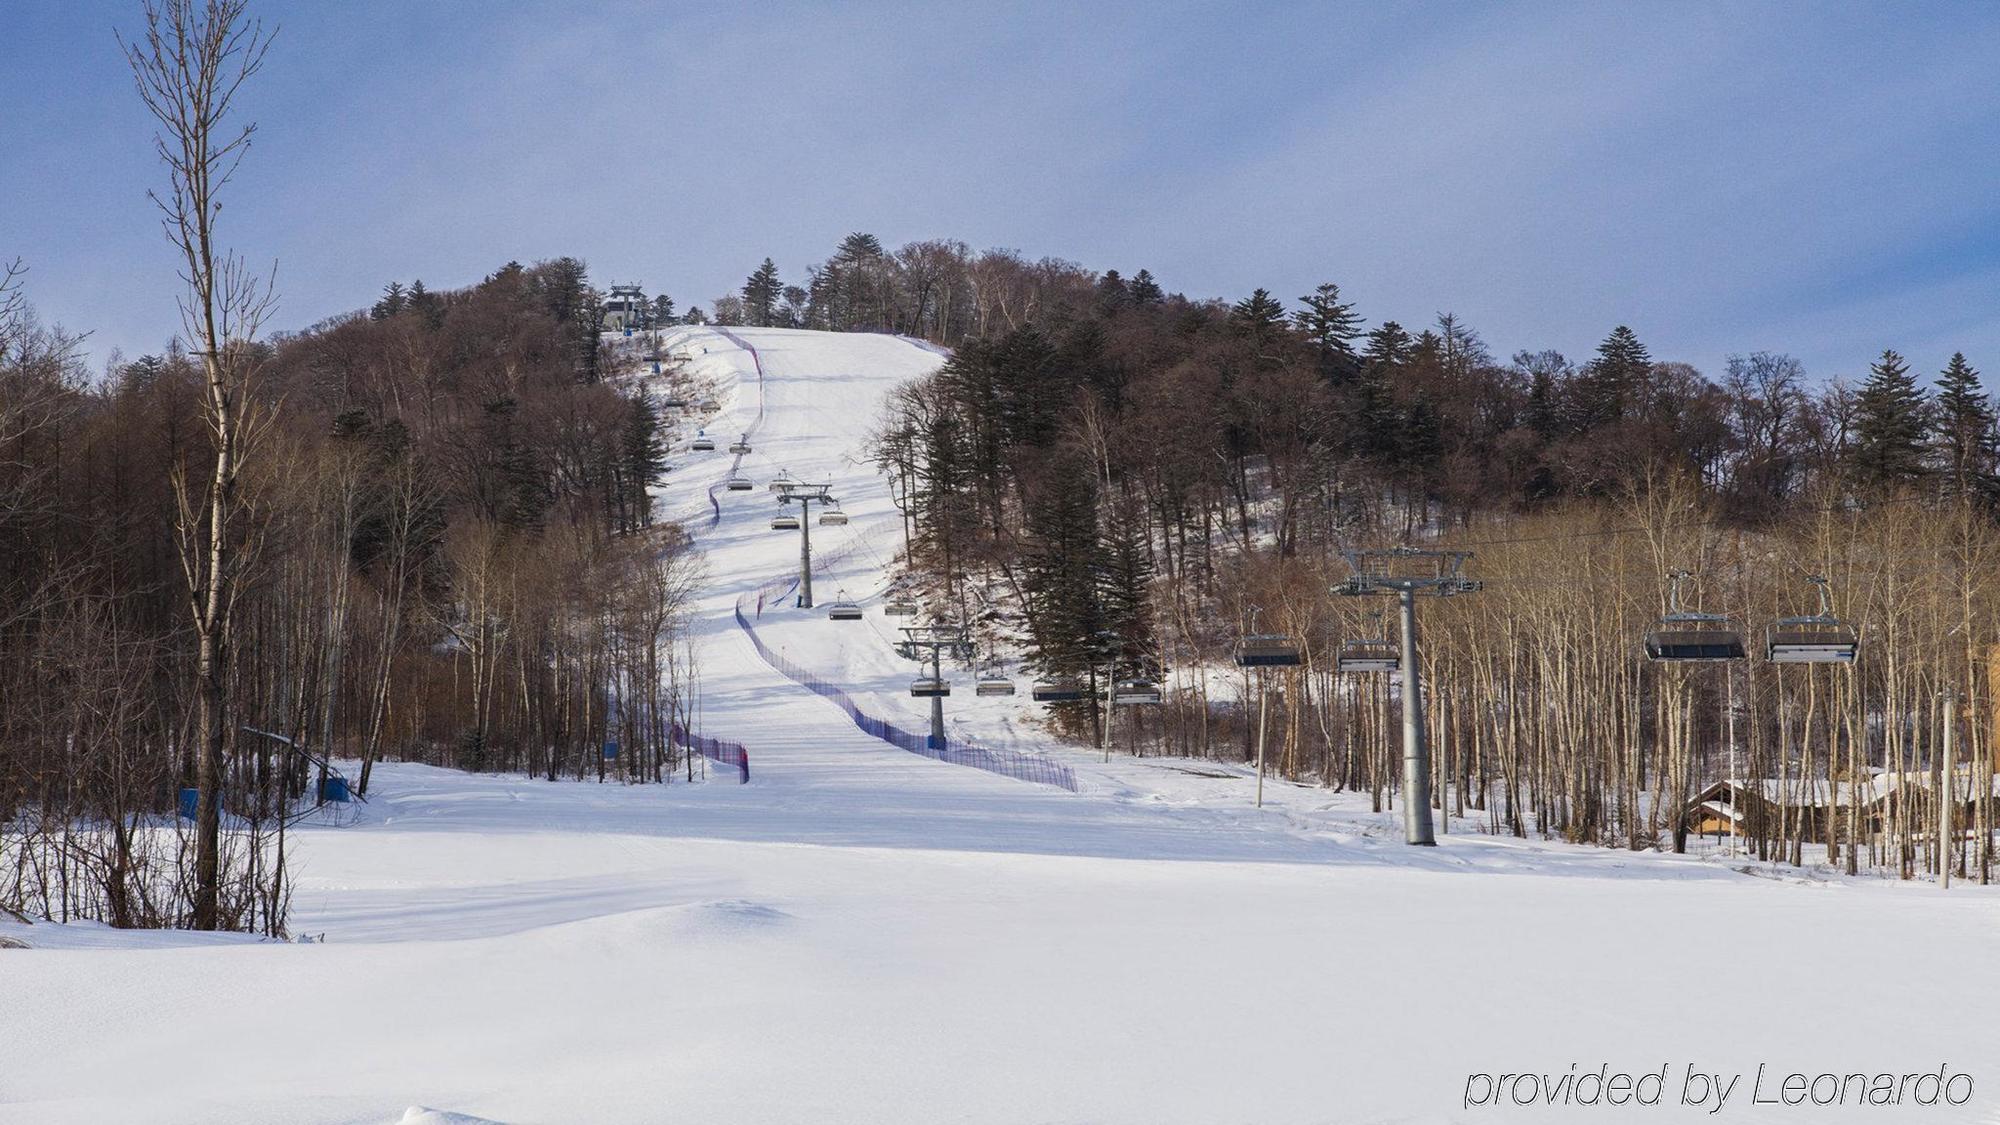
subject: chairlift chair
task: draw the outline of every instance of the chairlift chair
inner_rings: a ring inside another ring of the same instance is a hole
[[[1343,642],[1336,658],[1336,671],[1343,673],[1369,674],[1392,673],[1400,670],[1400,651],[1388,641],[1381,628],[1382,616],[1379,612],[1372,615],[1376,628],[1376,636],[1350,639]]]
[[[997,659],[997,653],[996,658],[988,670],[977,675],[975,683],[975,695],[982,697],[1014,696],[1017,690],[1012,680],[1005,675]]]
[[[1821,603],[1817,614],[1782,618],[1767,630],[1766,658],[1773,663],[1853,663],[1858,655],[1858,631],[1840,622],[1832,613],[1826,578],[1814,574],[1807,580],[1816,587]]]
[[[691,444],[692,451],[715,451],[716,445],[712,438],[702,435],[695,438]]]
[[[752,448],[745,439],[740,439],[728,446],[728,451],[737,455],[743,455],[751,452]]]
[[[1380,639],[1356,639],[1343,642],[1336,660],[1336,670],[1343,673],[1369,674],[1392,673],[1400,670],[1400,653],[1385,641]]]
[[[799,530],[800,524],[798,517],[788,514],[781,514],[773,518],[770,523],[771,529],[775,531],[784,531]]]
[[[753,483],[747,478],[739,476],[734,476],[726,480],[725,487],[727,491],[751,491],[754,487]]]
[[[719,410],[719,404],[716,400],[710,399],[700,401],[698,409],[704,412],[713,412]]]
[[[786,490],[799,487],[803,483],[790,475],[788,471],[781,470],[780,474],[769,483],[769,490],[775,493],[782,492]]]
[[[863,618],[862,608],[854,602],[843,599],[830,603],[828,610],[828,618],[837,621],[857,621]]]
[[[687,406],[687,402],[683,399],[677,396],[669,396],[661,402],[661,409],[684,410]]]
[[[1083,685],[1075,680],[1039,681],[1034,683],[1031,688],[1031,698],[1037,703],[1076,702],[1089,698],[1089,694]]]
[[[913,697],[924,698],[947,697],[951,694],[951,687],[948,681],[937,678],[926,677],[912,681],[910,690]]]
[[[1154,682],[1142,680],[1131,680],[1118,683],[1113,690],[1111,702],[1115,705],[1133,705],[1156,704],[1162,702],[1162,693]]]
[[[849,521],[847,515],[838,508],[823,509],[818,518],[817,523],[822,526],[846,526]]]
[[[1300,648],[1295,639],[1289,635],[1269,634],[1253,634],[1242,638],[1236,650],[1235,661],[1239,667],[1291,667],[1301,664]]]
[[[1661,620],[1658,627],[1644,636],[1644,650],[1648,659],[1657,662],[1710,662],[1743,659],[1746,653],[1741,634],[1731,627],[1727,616],[1681,610],[1679,600],[1680,582],[1691,576],[1685,571],[1676,571],[1671,576],[1669,611]]]
[[[885,604],[883,612],[885,616],[898,617],[915,617],[918,613],[918,608],[914,603],[906,602],[890,602]]]

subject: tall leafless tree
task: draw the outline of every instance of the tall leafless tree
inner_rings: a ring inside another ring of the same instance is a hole
[[[249,148],[255,124],[231,125],[231,112],[244,85],[260,69],[271,39],[260,22],[248,17],[246,0],[144,0],[144,32],[131,42],[119,37],[142,101],[159,125],[154,147],[168,171],[168,189],[153,193],[168,239],[181,256],[182,325],[204,368],[202,412],[213,446],[213,466],[204,485],[178,479],[180,554],[197,641],[198,742],[195,751],[197,849],[191,927],[217,929],[221,822],[220,799],[230,712],[231,618],[243,569],[236,545],[241,507],[237,481],[254,433],[253,384],[258,360],[251,344],[273,301],[270,282],[247,269],[243,259],[218,246],[217,228],[223,192]]]

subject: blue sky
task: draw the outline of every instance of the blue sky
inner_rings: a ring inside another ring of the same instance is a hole
[[[2000,4],[1748,4],[679,4],[268,0],[256,9],[282,30],[245,108],[259,137],[224,207],[227,240],[254,262],[277,262],[280,329],[367,304],[389,279],[467,285],[506,260],[580,255],[600,282],[635,280],[705,306],[770,254],[793,281],[852,229],[895,242],[940,236],[1158,276],[1170,290],[1234,299],[1261,285],[1290,303],[1321,280],[1338,280],[1366,318],[1416,324],[1450,309],[1479,329],[1497,353],[1552,347],[1581,358],[1617,323],[1632,324],[1657,357],[1686,360],[1717,376],[1730,352],[1789,350],[1817,377],[1858,373],[1886,346],[1933,373],[1954,349],[2000,374]],[[43,318],[92,332],[93,358],[158,349],[176,330],[174,262],[143,193],[163,178],[111,32],[136,24],[137,0],[5,0],[0,23],[0,257],[24,257]]]

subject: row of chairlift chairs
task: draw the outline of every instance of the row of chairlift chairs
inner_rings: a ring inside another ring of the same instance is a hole
[[[1707,662],[1743,659],[1747,655],[1743,638],[1725,616],[1680,609],[1678,584],[1689,575],[1683,572],[1673,575],[1669,611],[1644,639],[1645,656],[1656,662]],[[1832,613],[1826,578],[1811,576],[1820,601],[1818,613],[1782,618],[1766,630],[1765,659],[1778,664],[1852,664],[1858,656],[1859,633]],[[1336,659],[1336,670],[1343,673],[1391,673],[1400,670],[1400,654],[1396,646],[1381,636],[1344,641]],[[1277,634],[1245,635],[1235,654],[1239,667],[1288,667],[1300,664],[1300,648],[1293,637]]]
[[[703,412],[713,412],[719,410],[719,403],[711,399],[702,400],[691,408],[689,401],[678,396],[670,396],[660,403],[661,409],[678,410],[694,409]]]
[[[1726,616],[1681,609],[1679,597],[1680,583],[1689,576],[1684,570],[1670,577],[1669,610],[1656,628],[1645,635],[1644,648],[1647,659],[1657,662],[1713,662],[1745,659],[1745,640]],[[1783,618],[1771,625],[1766,631],[1765,656],[1769,662],[1781,664],[1852,664],[1858,656],[1859,632],[1833,615],[1826,578],[1815,575],[1807,580],[1818,590],[1819,613]]]
[[[1745,648],[1741,634],[1730,627],[1727,617],[1679,609],[1678,588],[1684,573],[1675,575],[1669,610],[1657,629],[1646,634],[1644,645],[1648,659],[1663,662],[1692,662],[1743,659]],[[1820,595],[1820,613],[1783,618],[1767,631],[1766,656],[1773,663],[1853,663],[1858,653],[1858,632],[1832,615],[1825,579],[1815,575],[1811,580]],[[1400,652],[1384,637],[1345,640],[1336,658],[1337,672],[1363,674],[1396,672],[1400,667]],[[1302,661],[1298,640],[1286,634],[1244,635],[1235,652],[1235,664],[1245,668],[1298,666]],[[1030,698],[1039,703],[1082,702],[1096,695],[1075,679],[1034,682]],[[1158,704],[1163,699],[1158,684],[1143,679],[1116,682],[1111,693],[1112,705]],[[1014,682],[994,672],[976,679],[976,696],[1014,696]],[[950,683],[926,676],[911,683],[911,694],[920,698],[950,696]],[[829,619],[851,621],[862,619],[862,608],[844,596],[829,605]],[[884,606],[885,616],[912,617],[919,611],[911,602],[890,602]]]
[[[1336,657],[1335,670],[1342,673],[1367,674],[1396,672],[1400,667],[1400,652],[1384,636],[1344,640]],[[1283,634],[1250,634],[1243,637],[1236,650],[1234,663],[1243,668],[1298,666],[1302,661],[1300,647],[1295,637]],[[1375,614],[1378,631],[1381,615]]]
[[[1042,703],[1078,701],[1089,698],[1090,693],[1074,680],[1035,682],[1031,689],[1031,698]],[[1114,688],[1113,703],[1123,705],[1161,702],[1159,688],[1149,681],[1123,681]],[[983,698],[1015,696],[1018,692],[1014,680],[997,670],[984,670],[975,677],[975,695]],[[920,677],[911,683],[911,695],[918,698],[938,698],[951,696],[951,682],[935,677]],[[844,593],[828,606],[828,618],[837,621],[857,621],[863,619],[863,609],[858,603],[846,597]],[[909,601],[892,601],[884,604],[883,613],[887,617],[912,618],[919,614],[919,606]]]

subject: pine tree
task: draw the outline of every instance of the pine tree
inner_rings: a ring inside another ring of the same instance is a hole
[[[619,504],[628,530],[638,527],[650,527],[652,522],[651,489],[659,483],[667,469],[667,446],[661,434],[658,408],[649,391],[642,386],[637,396],[630,400],[627,419],[621,438],[621,483],[626,493]]]
[[[1406,330],[1396,321],[1385,321],[1376,329],[1369,332],[1362,358],[1366,368],[1385,373],[1401,366],[1407,361],[1412,342]]]
[[[1150,588],[1155,571],[1147,543],[1147,526],[1142,506],[1136,498],[1128,495],[1111,499],[1099,549],[1103,569],[1100,575],[1098,599],[1104,610],[1105,627],[1118,635],[1122,643],[1121,661],[1142,677],[1150,676],[1153,650]]]
[[[427,289],[419,278],[413,282],[409,290],[407,304],[408,308],[423,319],[427,327],[435,329],[442,325],[444,317],[444,304],[440,297]]]
[[[1569,423],[1574,432],[1581,433],[1623,420],[1636,408],[1652,366],[1649,353],[1629,327],[1620,325],[1598,347],[1597,356],[1572,383]]]
[[[1889,349],[1871,367],[1871,373],[1856,395],[1852,462],[1858,481],[1869,486],[1892,488],[1920,482],[1926,473],[1925,448],[1929,425],[1930,404],[1901,355]]]
[[[1165,296],[1160,286],[1147,269],[1142,268],[1132,278],[1129,287],[1130,296],[1134,304],[1142,307],[1160,304]]]
[[[1350,342],[1361,333],[1362,319],[1354,311],[1351,303],[1341,301],[1337,283],[1328,282],[1318,286],[1314,293],[1301,298],[1303,307],[1293,314],[1294,322],[1320,351],[1322,361],[1343,370],[1351,370],[1357,358]]]
[[[1087,674],[1094,670],[1099,634],[1109,623],[1101,597],[1104,568],[1097,516],[1097,482],[1090,459],[1077,449],[1065,447],[1051,457],[1046,478],[1026,499],[1024,517],[1029,543],[1024,557],[1023,579],[1038,671],[1051,675]]]
[[[652,303],[652,316],[654,324],[662,326],[676,323],[675,303],[671,297],[665,294],[659,294],[654,297]]]
[[[1343,389],[1345,397],[1342,406],[1345,433],[1344,448],[1348,455],[1366,460],[1383,467],[1389,467],[1396,458],[1401,420],[1389,382],[1390,375],[1396,369],[1394,363],[1370,361],[1362,367],[1354,380]]]
[[[1281,331],[1286,319],[1283,305],[1262,288],[1257,288],[1251,296],[1240,301],[1232,308],[1231,319],[1238,331],[1261,342]]]
[[[405,288],[400,282],[393,281],[384,288],[384,296],[371,308],[371,319],[382,320],[400,314],[407,306],[408,298]]]
[[[1452,313],[1440,313],[1435,326],[1442,350],[1440,359],[1442,371],[1454,381],[1462,382],[1470,378],[1476,369],[1491,364],[1492,358],[1479,334]]]
[[[843,239],[836,251],[836,261],[851,264],[882,258],[884,252],[882,244],[874,235],[861,232],[852,232]]]
[[[1113,311],[1130,303],[1131,295],[1127,282],[1123,279],[1117,270],[1109,270],[1100,279],[1096,288],[1096,297],[1100,309],[1107,312]]]
[[[1960,351],[1953,355],[1938,380],[1936,399],[1937,430],[1936,435],[1940,463],[1949,474],[1952,487],[1962,493],[1990,479],[1994,471],[1996,456],[1995,411],[1981,384],[1978,371],[1971,367]]]
[[[744,308],[744,319],[749,326],[768,327],[774,325],[784,288],[773,260],[767,257],[758,268],[746,281],[741,290]]]

